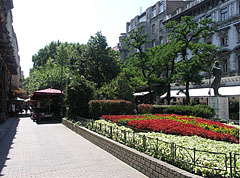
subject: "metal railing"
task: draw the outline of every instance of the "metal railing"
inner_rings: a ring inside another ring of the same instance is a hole
[[[93,120],[89,120],[81,118],[77,118],[78,122],[80,125],[85,127],[104,136],[126,145],[163,161],[165,161],[174,165],[181,168],[186,169],[189,171],[193,170],[194,167],[209,169],[216,171],[220,171],[229,172],[230,178],[240,177],[240,154],[232,153],[233,152],[225,153],[212,152],[206,151],[198,150],[194,148],[189,148],[172,143],[160,140],[157,138],[153,138],[142,135],[136,132],[123,130],[116,127],[105,125],[107,124],[98,123]],[[225,160],[219,163],[219,159]],[[191,167],[191,169],[188,168]]]

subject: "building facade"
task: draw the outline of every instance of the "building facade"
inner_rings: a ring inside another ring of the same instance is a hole
[[[221,47],[220,51],[222,51],[218,57],[225,62],[221,64],[222,72],[222,86],[236,86],[240,85],[240,0],[205,0],[183,1],[174,1],[162,0],[150,7],[144,12],[136,17],[126,24],[126,33],[121,33],[120,40],[122,36],[127,36],[132,30],[136,30],[141,27],[144,27],[144,32],[148,35],[148,40],[152,42],[146,45],[142,48],[150,48],[160,44],[168,42],[167,33],[163,28],[164,24],[172,20],[180,21],[181,16],[191,16],[197,21],[198,21],[204,18],[211,18],[215,21],[217,26],[217,30],[212,37],[208,39],[204,39],[205,43],[210,43],[215,45]],[[125,59],[128,55],[127,49],[122,46],[120,41],[119,43],[119,48],[121,59]],[[210,85],[211,81],[207,75],[205,80],[203,80],[203,85],[196,87],[206,87]],[[172,88],[179,88],[173,85]]]
[[[143,27],[144,31],[147,35],[151,43],[145,45],[143,48],[150,48],[163,43],[168,43],[167,31],[163,29],[164,24],[172,20],[179,21],[184,16],[192,16],[197,22],[204,18],[211,18],[216,22],[217,30],[209,39],[202,39],[205,43],[213,44],[221,48],[219,56],[215,58],[223,62],[221,64],[222,74],[221,83],[221,87],[228,87],[223,94],[224,95],[228,96],[231,101],[239,101],[240,91],[240,0],[203,0],[181,1],[177,1],[161,0],[152,6],[146,9],[147,10],[126,23],[126,33],[121,33],[120,40],[123,36],[127,36],[132,30],[136,30],[141,27]],[[201,104],[207,103],[207,97],[213,95],[210,91],[209,93],[207,87],[211,91],[210,86],[213,80],[211,76],[205,74],[201,85],[191,85],[189,89],[194,89],[205,88],[205,93],[194,96]],[[179,97],[179,92],[185,88],[184,86],[178,86],[173,83],[170,88],[178,95],[173,96],[172,103],[184,104],[184,96]],[[119,41],[119,50],[121,59],[127,58],[129,54],[126,48],[123,47]],[[156,104],[160,100],[159,96],[156,96]]]
[[[0,120],[2,120],[6,119],[9,109],[9,102],[12,88],[17,89],[19,86],[19,80],[21,73],[20,63],[20,59],[18,53],[18,48],[16,35],[13,28],[12,23],[13,20],[12,15],[11,9],[13,8],[13,4],[12,0],[1,0],[0,3]]]

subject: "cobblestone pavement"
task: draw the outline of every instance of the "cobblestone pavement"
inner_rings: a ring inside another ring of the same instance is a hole
[[[24,118],[12,118],[7,120],[4,124],[0,124],[0,133],[3,133],[3,129],[7,129],[6,125],[12,125],[5,134],[2,134],[2,138],[0,138],[0,176],[12,178],[23,178],[34,177],[38,178],[47,177],[47,178],[54,177],[73,177],[96,178],[136,178],[147,177],[142,174],[105,151],[68,129],[60,123],[54,123],[37,124],[28,117]]]

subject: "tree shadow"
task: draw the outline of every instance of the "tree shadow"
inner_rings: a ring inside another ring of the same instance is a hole
[[[8,166],[5,164],[8,159],[9,161],[8,154],[9,152],[13,147],[14,142],[13,141],[17,132],[17,128],[20,120],[18,119],[20,118],[11,118],[7,120],[4,123],[0,124],[0,131],[3,133],[0,138],[0,176],[4,176],[5,175],[1,174],[4,167]]]
[[[39,125],[46,124],[58,124],[62,123],[62,121],[58,119],[44,119],[46,120],[37,121],[35,122]]]

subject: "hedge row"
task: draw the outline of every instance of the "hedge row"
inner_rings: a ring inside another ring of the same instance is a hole
[[[97,119],[103,115],[115,115],[128,114],[132,114],[133,110],[133,105],[131,102],[123,100],[91,100],[89,103],[89,111],[90,117],[95,118]]]
[[[193,106],[185,105],[173,105],[167,106],[159,105],[141,104],[139,105],[138,106],[138,112],[141,114],[148,114],[146,113],[153,114],[173,114],[184,115],[200,117],[205,118],[209,118],[214,117],[215,113],[215,110],[212,108],[208,106],[204,105],[197,105]]]

